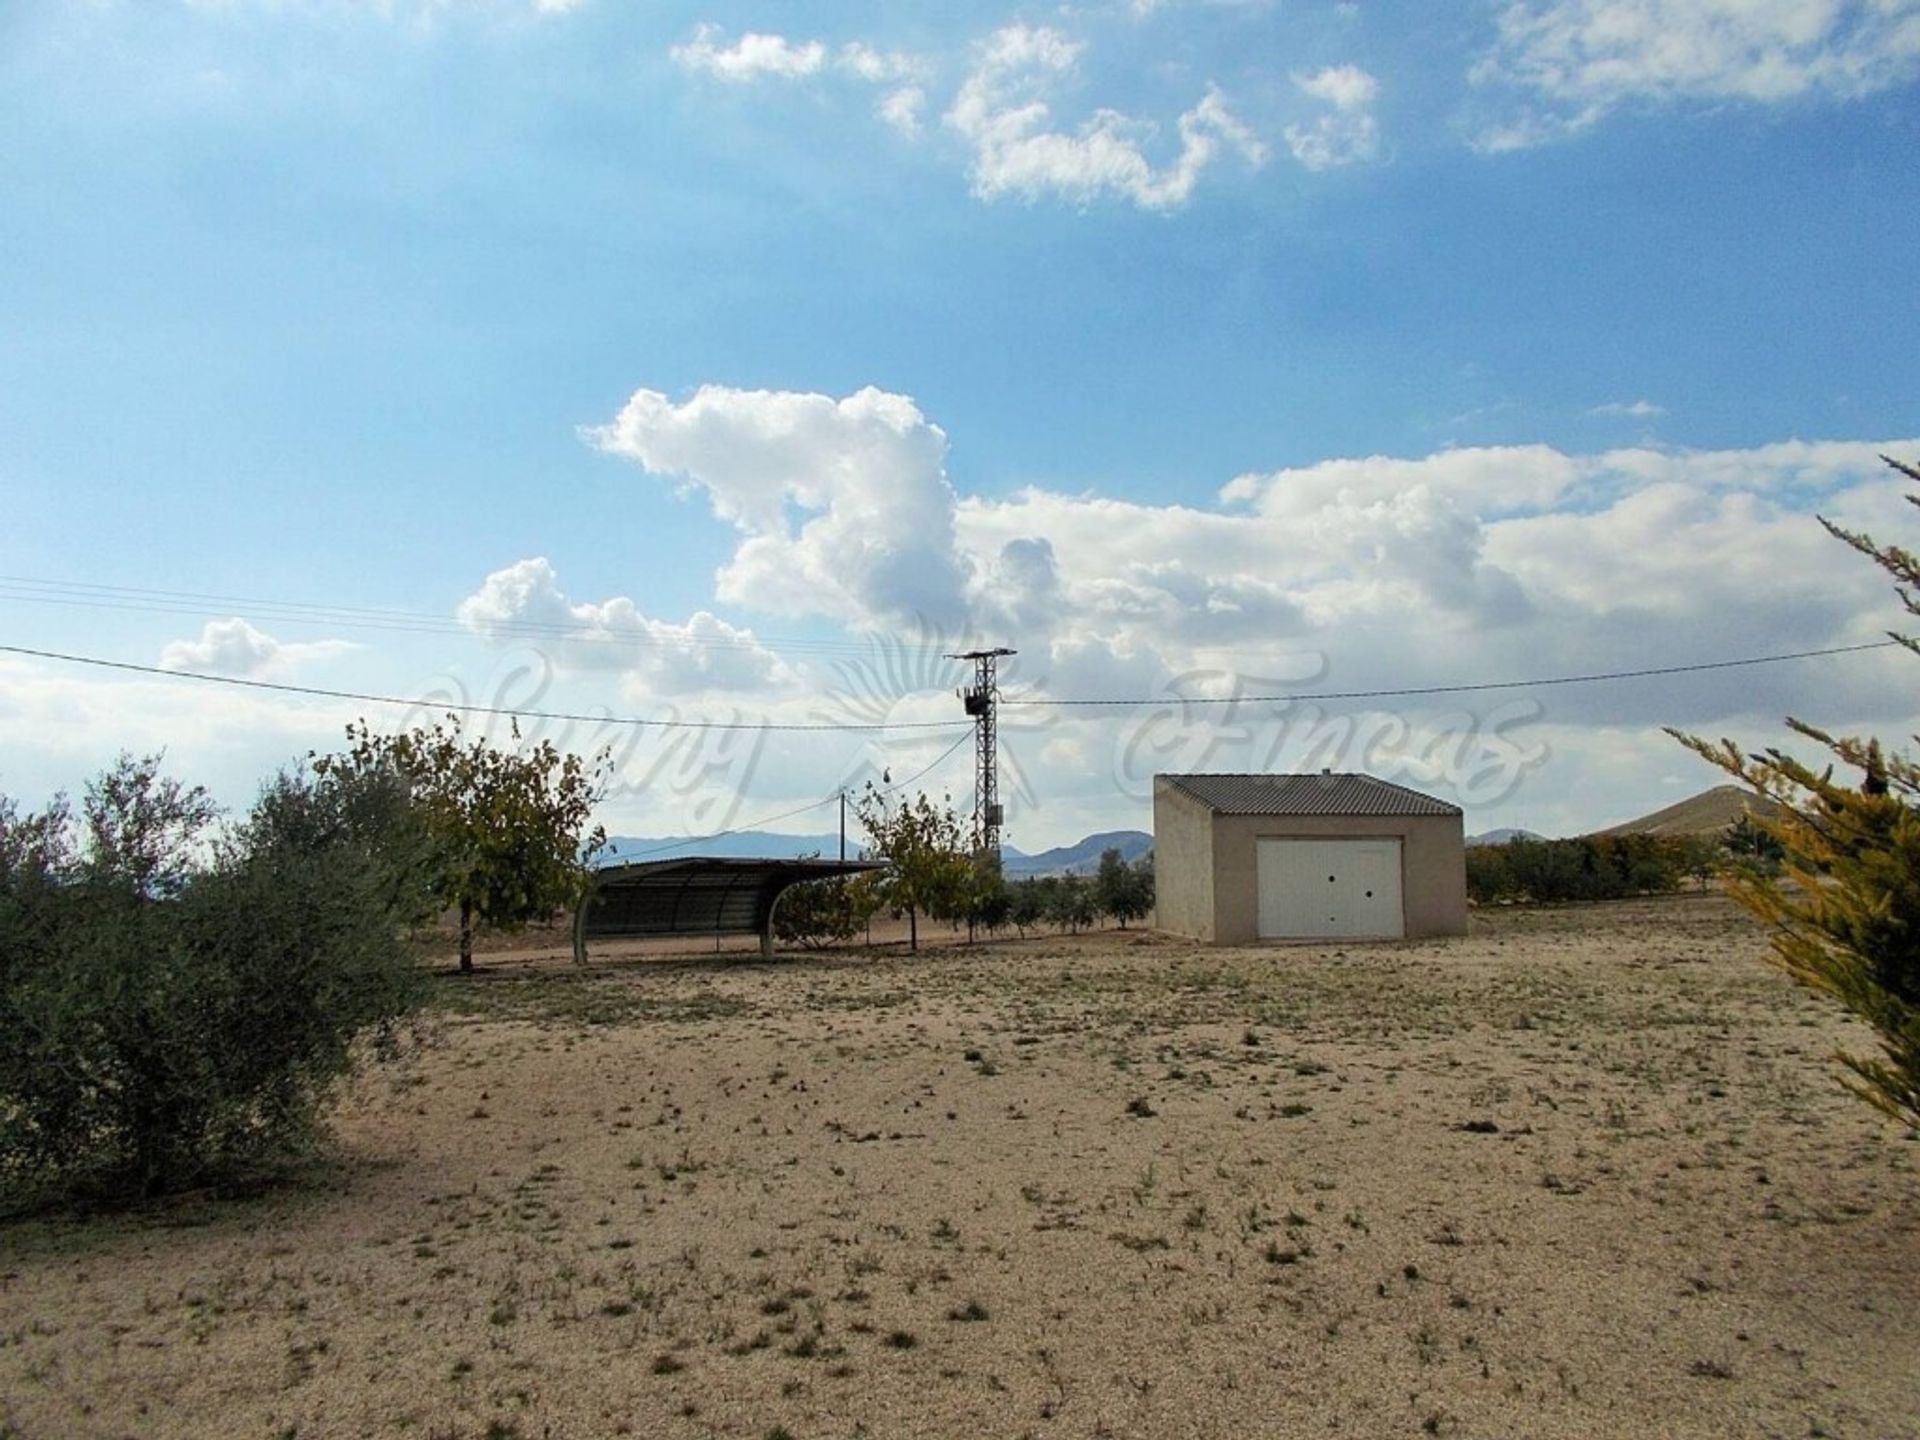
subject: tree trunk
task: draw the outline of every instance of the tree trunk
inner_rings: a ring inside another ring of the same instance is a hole
[[[460,907],[460,933],[459,968],[462,973],[471,973],[473,969],[473,945],[472,904],[470,899],[462,899]]]
[[[909,917],[910,931],[910,953],[917,953],[917,910],[909,906],[907,912]]]

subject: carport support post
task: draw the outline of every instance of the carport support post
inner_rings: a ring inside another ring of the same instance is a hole
[[[769,910],[768,917],[761,927],[759,936],[760,940],[760,952],[763,960],[771,960],[774,956],[771,910]]]

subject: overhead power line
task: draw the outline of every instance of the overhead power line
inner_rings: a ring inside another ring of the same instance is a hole
[[[1170,699],[1193,705],[1222,705],[1308,701],[1398,698],[1583,684],[1716,671],[1902,647],[1905,643],[1896,638],[1873,642],[1711,662],[1570,675],[1456,684],[1340,691],[1306,691],[1289,694],[1210,696],[1171,695],[1094,699],[1033,697],[1004,699],[1001,703],[1008,706],[1109,707],[1163,704]]]
[[[651,728],[723,731],[751,729],[790,732],[948,731],[971,724],[960,721],[881,722],[809,722],[680,720],[521,709],[409,698],[179,670],[13,645],[0,645],[1,653],[175,680],[186,680],[293,695],[501,717]],[[1192,706],[1402,698],[1587,684],[1721,671],[1905,647],[1898,637],[1879,641],[1706,662],[1581,674],[1427,686],[1229,696],[1168,696],[1089,698],[1028,696],[1000,700],[1006,706],[1084,708],[1158,705],[1173,699]]]
[[[0,599],[78,608],[220,617],[244,611],[256,620],[335,628],[550,641],[633,649],[689,647],[722,651],[770,650],[844,658],[868,654],[870,647],[865,641],[763,637],[749,634],[726,636],[679,634],[665,638],[640,628],[595,628],[591,625],[516,618],[490,619],[483,632],[455,617],[391,608],[276,600],[227,594],[168,590],[0,575]]]
[[[960,727],[971,733],[970,721],[881,722],[877,723],[835,722],[808,723],[761,720],[728,721],[661,719],[499,707],[340,690],[166,668],[10,645],[0,645],[2,653],[176,680],[188,680],[277,693],[506,718],[612,725],[669,730],[757,730],[799,732],[951,731]]]

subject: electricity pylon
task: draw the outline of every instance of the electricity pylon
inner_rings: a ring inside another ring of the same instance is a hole
[[[976,728],[976,777],[973,840],[976,853],[992,852],[998,855],[1003,812],[998,796],[997,773],[997,661],[1002,657],[1015,655],[1015,650],[1002,647],[950,654],[948,658],[974,662],[975,670],[974,686],[959,693],[968,715],[974,719]]]

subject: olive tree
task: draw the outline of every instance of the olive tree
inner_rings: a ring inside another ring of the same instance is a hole
[[[418,834],[422,895],[458,914],[460,970],[472,971],[474,938],[481,933],[513,933],[578,903],[590,881],[589,858],[605,841],[604,830],[587,826],[611,764],[607,751],[590,760],[560,750],[549,740],[521,747],[517,724],[512,733],[517,748],[499,748],[482,736],[466,737],[457,715],[443,723],[393,734],[375,733],[364,720],[348,727],[346,752],[314,759],[317,772],[377,793],[395,786]]]
[[[158,757],[123,758],[88,789],[78,818],[61,798],[34,814],[0,798],[0,1126],[0,1199],[9,1205],[80,1193],[136,1199],[199,1185],[296,1153],[315,1139],[331,1088],[354,1064],[363,1040],[392,1044],[420,997],[421,975],[405,943],[393,878],[396,859],[377,831],[350,819],[351,788],[324,776],[284,775],[267,788],[244,821],[221,835],[206,793],[161,775]]]
[[[856,806],[859,819],[871,841],[874,855],[889,862],[877,888],[883,904],[894,913],[907,915],[911,950],[917,952],[918,920],[922,912],[936,917],[963,913],[973,872],[969,857],[964,852],[961,827],[949,803],[936,804],[923,792],[891,804],[884,793],[870,784]]]

